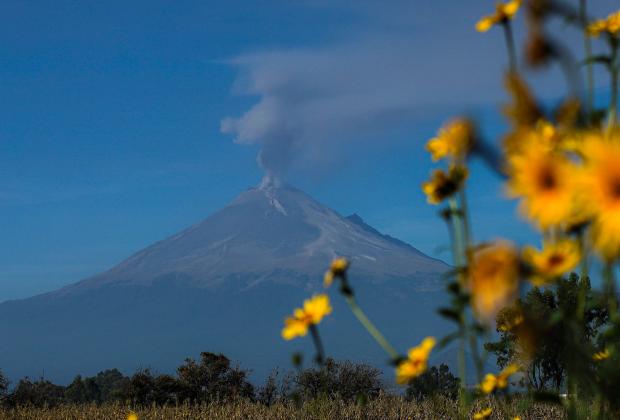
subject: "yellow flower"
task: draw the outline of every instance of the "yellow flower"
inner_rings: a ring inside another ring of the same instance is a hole
[[[598,137],[586,139],[583,149],[585,164],[582,189],[583,193],[583,200],[589,207],[583,211],[588,211],[594,218],[591,231],[594,249],[606,260],[610,260],[620,255],[620,132],[614,132],[609,140]]]
[[[399,364],[396,369],[396,380],[398,384],[407,384],[412,379],[423,373],[426,369],[429,356],[432,349],[436,345],[436,340],[432,337],[426,337],[419,345],[410,349],[408,353],[408,358]]]
[[[427,196],[428,203],[433,204],[439,204],[445,199],[461,189],[464,181],[467,178],[468,172],[466,168],[457,166],[454,166],[449,169],[447,175],[443,170],[437,169],[432,173],[430,180],[422,184],[422,190]]]
[[[456,160],[462,160],[473,146],[474,132],[473,124],[468,120],[464,118],[458,118],[449,122],[441,127],[436,137],[432,138],[426,145],[426,149],[431,153],[431,157],[433,161],[437,161],[443,158],[450,157]]]
[[[139,419],[136,413],[132,412],[130,412],[127,417],[127,420],[137,420]]]
[[[518,366],[514,364],[510,364],[502,370],[498,376],[497,383],[497,387],[501,389],[505,389],[508,385],[508,381],[509,377],[518,371]]]
[[[592,359],[595,361],[602,361],[607,359],[610,357],[610,353],[608,349],[604,349],[604,350],[597,352],[593,354]]]
[[[545,242],[541,251],[529,246],[524,248],[523,253],[523,259],[533,267],[535,273],[531,278],[532,283],[537,286],[543,286],[549,284],[549,280],[559,277],[571,270],[580,262],[581,256],[580,250],[577,241],[569,239],[565,239],[554,243]]]
[[[522,151],[514,153],[508,157],[508,168],[509,180],[507,186],[507,191],[510,196],[521,198],[520,209],[522,215],[536,223],[540,228],[544,229],[570,221],[575,211],[578,179],[578,168],[563,154],[551,151],[543,144],[529,141]]]
[[[295,308],[293,316],[285,318],[285,325],[281,333],[282,337],[287,341],[299,336],[305,336],[310,326],[320,323],[323,317],[333,312],[330,304],[328,295],[324,294],[314,295],[311,299],[306,299],[302,308]]]
[[[488,394],[494,391],[496,387],[497,383],[497,378],[494,374],[490,373],[488,373],[484,378],[480,385],[481,390],[486,394]]]
[[[329,287],[333,282],[334,278],[339,277],[344,275],[349,266],[349,261],[344,258],[340,257],[334,259],[331,263],[330,267],[324,276],[324,287]]]
[[[485,16],[478,21],[476,25],[476,30],[479,32],[486,32],[493,26],[498,24],[507,22],[514,17],[521,5],[521,0],[512,0],[506,3],[497,3],[495,12],[494,14]]]
[[[471,254],[468,271],[468,280],[467,288],[471,295],[471,305],[477,317],[483,322],[490,324],[494,319],[497,312],[514,301],[518,292],[519,278],[519,265],[517,249],[509,242],[501,241],[492,245],[488,245],[478,249]]]
[[[618,11],[610,14],[607,18],[603,19],[597,20],[588,25],[587,30],[588,34],[592,36],[598,37],[602,32],[606,32],[613,36],[619,35],[620,31],[620,9]]]
[[[488,407],[474,414],[473,417],[474,420],[482,420],[486,419],[490,417],[492,413],[492,408]]]
[[[511,420],[521,420],[521,417],[520,416],[516,416]]]
[[[506,136],[504,144],[507,154],[512,155],[530,150],[530,153],[540,153],[543,151],[548,152],[562,150],[566,150],[567,139],[575,133],[556,126],[544,119],[538,118],[535,123],[525,123],[522,121],[516,121],[516,126],[514,131]],[[528,119],[533,118],[533,116],[523,118]],[[515,113],[521,112],[515,109]],[[526,109],[525,113],[529,113]]]
[[[508,320],[505,321],[500,324],[498,322],[497,329],[500,331],[509,331],[513,330],[517,327],[522,324],[524,320],[523,316],[520,313],[515,315],[512,319]]]
[[[505,389],[508,385],[508,380],[510,376],[518,371],[517,365],[512,364],[504,368],[497,376],[491,373],[487,374],[480,385],[481,390],[486,394],[492,393],[495,389]]]

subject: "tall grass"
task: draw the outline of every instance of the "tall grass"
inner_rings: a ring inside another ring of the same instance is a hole
[[[213,403],[193,406],[185,405],[174,407],[155,407],[134,409],[140,420],[203,419],[217,420],[258,419],[286,420],[293,419],[421,419],[447,419],[458,418],[458,402],[439,398],[433,398],[420,402],[409,402],[401,397],[383,395],[362,405],[327,399],[317,399],[297,404],[293,402],[277,403],[269,407],[245,400],[240,400],[225,404]],[[0,409],[0,418],[9,420],[96,420],[124,420],[131,411],[128,406],[121,404],[108,404],[99,406],[91,405],[65,405],[53,408],[20,407],[13,409]],[[524,398],[514,398],[509,402],[495,397],[483,400],[479,400],[472,409],[472,413],[483,407],[493,407],[492,419],[512,418],[517,414],[522,419],[560,419],[566,417],[562,407],[539,403],[525,404]],[[588,412],[584,407],[584,414]]]

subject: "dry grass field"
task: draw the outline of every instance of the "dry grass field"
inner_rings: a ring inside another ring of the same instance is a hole
[[[140,420],[203,419],[217,420],[254,419],[271,419],[278,420],[301,419],[448,419],[457,418],[457,402],[440,399],[432,399],[419,403],[406,401],[398,397],[383,396],[364,405],[349,404],[331,400],[314,400],[298,405],[291,403],[273,405],[269,407],[259,404],[246,401],[239,401],[223,405],[219,404],[211,404],[198,406],[156,407],[139,409],[135,411]],[[103,406],[91,405],[70,405],[47,409],[35,408],[0,409],[0,419],[15,420],[92,420],[96,419],[107,420],[125,420],[131,411],[128,407],[118,404],[108,404]],[[490,419],[511,419],[518,415],[522,419],[559,419],[565,417],[563,408],[556,406],[537,404],[525,409],[527,404],[524,400],[514,399],[510,404],[498,399],[478,400],[472,413],[486,407],[494,409]],[[583,418],[588,418],[587,410],[583,408]]]

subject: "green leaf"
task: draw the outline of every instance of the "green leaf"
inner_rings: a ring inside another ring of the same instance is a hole
[[[446,318],[451,319],[457,322],[460,322],[460,314],[455,310],[451,308],[440,308],[437,312],[442,316]]]
[[[451,342],[460,336],[458,331],[455,332],[447,335],[442,338],[439,342],[437,346],[438,349],[444,348],[446,346]]]
[[[457,282],[450,282],[447,287],[447,290],[451,293],[456,294],[458,295],[461,291],[461,287],[459,283]]]
[[[588,58],[589,59],[582,60],[581,65],[594,64],[602,64],[607,66],[611,66],[611,57],[610,57],[606,55],[596,55]]]
[[[561,311],[556,311],[552,313],[549,319],[549,324],[550,326],[554,325],[563,321],[564,317],[564,313]]]
[[[295,352],[297,353],[293,353],[292,358],[292,363],[296,368],[300,368],[302,366],[303,362],[303,354],[299,352]]]
[[[472,329],[477,333],[482,334],[486,332],[487,332],[487,326],[486,328],[483,324],[476,322],[472,324]]]

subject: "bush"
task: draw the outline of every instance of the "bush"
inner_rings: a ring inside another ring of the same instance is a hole
[[[314,399],[320,396],[326,396],[331,399],[338,398],[348,402],[354,401],[360,397],[369,398],[376,398],[382,389],[380,379],[381,371],[369,365],[353,363],[349,361],[337,362],[329,357],[323,367],[306,369],[300,372],[294,379],[296,393],[305,400]]]
[[[410,382],[406,390],[406,399],[410,401],[413,400],[420,401],[430,397],[439,396],[453,400],[457,399],[460,381],[450,372],[449,367],[445,364],[441,364],[438,368],[434,366]]]
[[[229,359],[222,354],[218,354],[203,352],[199,363],[189,358],[177,370],[179,386],[179,401],[199,402],[226,401],[237,398],[254,398],[254,388],[247,380],[247,371],[242,370],[238,367],[232,367]]]
[[[28,378],[24,378],[17,384],[16,388],[9,398],[11,405],[21,406],[25,406],[29,405],[37,407],[42,407],[46,406],[53,407],[60,405],[64,402],[64,394],[65,388],[54,384],[47,380],[42,379],[33,382]]]

